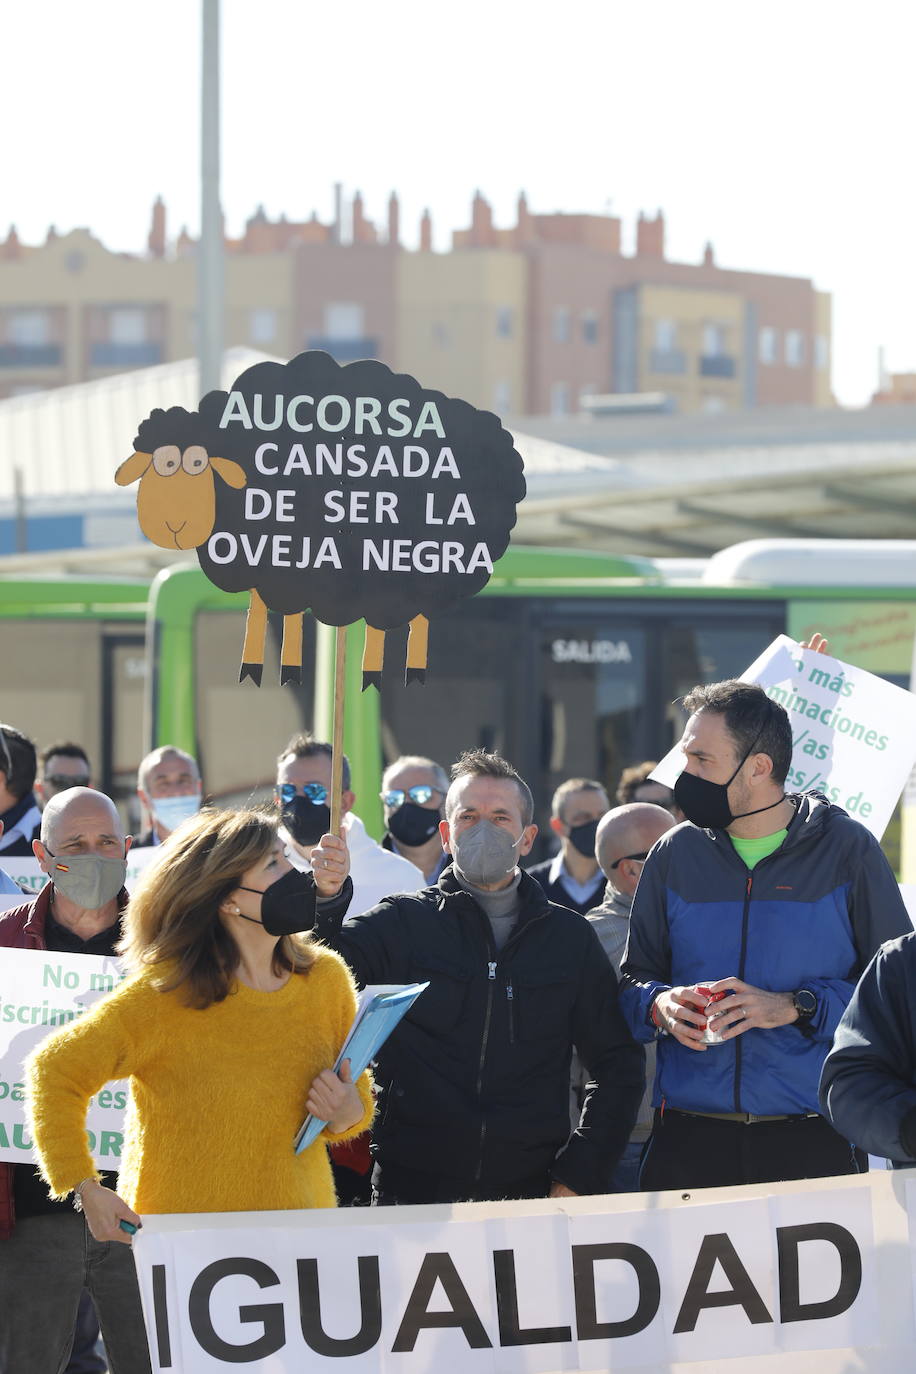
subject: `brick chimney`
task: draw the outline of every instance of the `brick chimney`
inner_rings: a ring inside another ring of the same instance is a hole
[[[364,213],[364,204],[361,192],[357,191],[353,197],[352,206],[352,233],[351,237],[354,244],[375,244],[377,236],[374,225],[367,219]]]
[[[419,246],[421,252],[432,252],[432,223],[430,213],[427,207],[422,214],[420,225],[420,241]]]
[[[653,257],[659,259],[664,259],[664,216],[660,209],[652,219],[640,212],[637,227],[636,256],[641,257]]]
[[[707,242],[704,249],[703,260],[703,265],[706,267],[714,267],[715,265],[713,246],[711,242]]]
[[[0,258],[9,259],[18,259],[21,255],[21,246],[15,226],[11,224],[6,241],[0,247]]]
[[[166,210],[161,196],[157,196],[152,209],[151,226],[148,238],[148,248],[151,257],[157,259],[165,258],[166,248]]]
[[[389,198],[388,207],[388,244],[394,246],[399,246],[399,201],[396,192],[392,191]]]
[[[479,247],[487,247],[492,246],[495,240],[493,229],[492,209],[490,205],[478,190],[475,194],[472,204],[472,215],[471,228],[468,240],[468,246]]]
[[[522,246],[532,243],[536,236],[534,222],[528,207],[526,195],[523,190],[519,195],[517,205],[517,223],[515,236],[516,246]]]

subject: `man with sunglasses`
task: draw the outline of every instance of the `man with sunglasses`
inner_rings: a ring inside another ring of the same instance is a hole
[[[627,941],[632,903],[644,864],[652,847],[675,823],[669,811],[656,804],[634,803],[617,807],[607,812],[599,822],[596,839],[596,857],[606,883],[603,902],[586,913],[619,980],[620,967]],[[647,1047],[646,1066],[648,1088],[643,1097],[634,1129],[610,1181],[610,1192],[637,1191],[640,1156],[652,1129],[651,1091],[655,1069],[655,1045],[650,1043]],[[583,1094],[587,1078],[577,1057],[574,1061],[574,1087]]]
[[[87,752],[79,745],[68,740],[50,744],[38,756],[38,773],[34,790],[40,806],[44,808],[53,796],[72,787],[93,787],[92,772]]]
[[[303,871],[311,871],[311,854],[321,837],[330,830],[332,749],[330,744],[314,740],[309,734],[299,734],[290,740],[278,759],[275,796],[282,818],[280,833],[287,846],[287,856],[293,865]],[[344,835],[350,856],[350,876],[354,889],[347,914],[354,915],[368,910],[393,893],[416,891],[425,886],[424,873],[407,859],[385,849],[368,835],[362,821],[351,811],[356,799],[352,790],[349,760],[343,756],[341,810]]]
[[[445,769],[431,759],[421,756],[402,756],[387,767],[383,775],[381,796],[384,806],[386,834],[382,842],[384,848],[403,856],[422,871],[427,885],[434,884],[449,861],[442,845],[439,825],[444,816],[444,804],[449,782]]]

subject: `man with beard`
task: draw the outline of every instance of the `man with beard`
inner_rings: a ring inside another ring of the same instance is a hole
[[[418,867],[424,873],[427,884],[434,884],[449,861],[441,840],[439,825],[444,816],[444,804],[450,781],[443,767],[428,757],[403,755],[387,767],[383,775],[381,797],[385,810],[386,834],[382,842],[382,847],[400,855]]]
[[[555,857],[531,867],[528,872],[541,886],[549,900],[584,915],[599,901],[604,887],[604,877],[599,868],[595,850],[598,822],[610,807],[607,793],[600,781],[584,778],[571,778],[556,788],[552,801],[550,827],[560,839],[560,850]]]
[[[287,846],[287,857],[299,871],[311,871],[311,853],[321,836],[329,831],[332,748],[330,744],[317,741],[306,733],[292,738],[279,756],[275,794],[282,816],[280,834]],[[350,856],[350,875],[353,885],[353,895],[347,912],[352,915],[367,911],[391,893],[412,892],[426,885],[424,875],[412,862],[385,849],[368,835],[362,821],[351,811],[356,799],[352,790],[349,760],[343,756],[341,814],[345,840]]]
[[[657,1042],[653,1131],[641,1166],[643,1191],[729,1186],[857,1173],[860,1164],[851,1146],[819,1112],[817,1081],[857,978],[882,942],[912,929],[893,873],[873,834],[819,792],[786,792],[793,742],[790,716],[759,685],[732,680],[696,687],[683,700],[689,715],[680,747],[686,760],[673,795],[688,821],[663,834],[646,859],[634,899],[622,974],[621,1005],[636,1039]]]

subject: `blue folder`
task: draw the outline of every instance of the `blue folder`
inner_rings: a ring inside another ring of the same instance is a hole
[[[376,1055],[381,1047],[420,994],[429,986],[428,982],[406,985],[385,985],[367,986],[361,995],[356,1017],[334,1066],[336,1073],[345,1059],[351,1059],[351,1080],[356,1081]],[[294,1139],[294,1150],[297,1155],[314,1142],[328,1123],[308,1115]]]

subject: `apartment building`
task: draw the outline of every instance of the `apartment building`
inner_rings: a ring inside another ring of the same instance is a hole
[[[498,228],[484,195],[475,193],[468,227],[454,232],[450,252],[433,252],[430,214],[424,213],[416,251],[401,246],[399,199],[392,193],[383,230],[368,219],[359,193],[346,209],[339,198],[332,222],[271,220],[259,208],[238,239],[226,239],[226,345],[259,348],[286,358],[305,348],[323,348],[342,362],[373,357],[418,376],[424,383],[501,413],[559,415],[576,413],[587,396],[658,392],[671,410],[691,413],[791,405],[830,405],[831,301],[807,279],[720,268],[709,245],[698,264],[671,262],[665,256],[665,217],[640,215],[633,255],[621,252],[622,222],[612,215],[532,213],[521,194],[514,225]],[[22,245],[13,228],[0,246],[0,397],[189,357],[196,351],[196,245],[184,229],[170,242],[164,204],[156,200],[145,257],[108,251],[86,228],[59,235],[52,228],[42,246]]]

